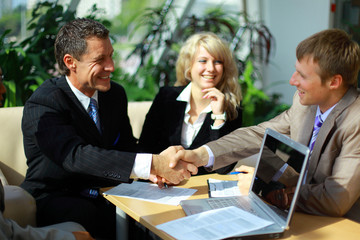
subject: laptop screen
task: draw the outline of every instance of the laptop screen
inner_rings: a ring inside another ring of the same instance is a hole
[[[308,160],[309,151],[307,147],[292,140],[286,136],[280,134],[270,129],[267,129],[263,142],[263,146],[259,158],[256,171],[256,176],[253,180],[251,191],[266,202],[273,210],[283,218],[288,218],[289,210],[294,207],[297,198],[297,194],[293,195],[296,186],[301,184],[305,169],[304,161]],[[289,193],[285,197],[284,192]]]

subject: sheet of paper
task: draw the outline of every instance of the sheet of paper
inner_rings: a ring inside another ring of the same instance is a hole
[[[157,225],[157,228],[163,231],[177,239],[196,240],[203,240],[221,239],[239,235],[265,227],[274,223],[273,222],[265,220],[242,210],[236,207],[233,206],[224,208],[212,210],[174,220],[163,224]]]
[[[155,184],[144,182],[135,181],[130,184],[121,184],[109,190],[104,193],[106,195],[112,195],[130,198],[134,198],[157,203],[172,205],[179,205],[180,201],[188,198],[198,190],[194,189],[191,189],[175,187],[171,186],[168,188],[161,189]]]
[[[208,181],[209,193],[209,197],[221,197],[234,196],[238,196],[242,195],[237,184],[238,181],[228,181],[213,179],[209,178]]]

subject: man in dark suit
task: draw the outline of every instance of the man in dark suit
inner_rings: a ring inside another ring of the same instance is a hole
[[[8,239],[49,240],[67,239],[86,240],[93,240],[89,233],[80,225],[76,223],[72,222],[61,223],[53,225],[40,228],[36,228],[31,226],[28,226],[24,228],[18,225],[14,220],[5,218],[2,213],[5,211],[5,193],[2,181],[0,180],[0,239]],[[3,96],[2,95],[6,93],[6,89],[2,82],[3,78],[2,68],[0,66],[0,108],[2,105]],[[0,176],[3,176],[3,174],[0,169]]]
[[[112,186],[122,183],[129,183],[135,178],[150,179],[155,182],[159,176],[173,183],[178,183],[185,178],[190,178],[190,171],[196,174],[197,168],[184,162],[175,170],[168,168],[169,156],[174,152],[165,150],[161,155],[141,154],[136,154],[136,140],[133,136],[127,113],[127,99],[123,87],[110,81],[110,76],[114,69],[114,63],[112,57],[114,51],[109,36],[109,31],[101,24],[91,19],[77,19],[63,26],[57,36],[55,43],[55,55],[62,77],[46,80],[33,94],[25,104],[22,125],[25,153],[27,157],[28,170],[24,181],[21,186],[35,197],[37,204],[37,222],[39,226],[47,225],[65,221],[73,221],[81,224],[96,238],[113,238],[115,234],[115,208],[99,195],[98,188]]]

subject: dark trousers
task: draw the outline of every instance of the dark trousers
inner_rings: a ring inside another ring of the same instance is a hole
[[[52,193],[51,195],[37,201],[37,225],[40,227],[67,221],[72,221],[80,224],[96,239],[116,239],[116,217],[115,206],[101,196],[94,198],[86,197],[73,193]]]

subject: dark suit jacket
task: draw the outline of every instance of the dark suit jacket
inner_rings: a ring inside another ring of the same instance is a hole
[[[186,102],[177,101],[176,99],[185,87],[162,87],[156,97],[146,117],[139,141],[139,146],[144,152],[159,153],[170,146],[177,145],[181,145],[181,134],[186,106]],[[215,140],[240,127],[241,127],[242,116],[241,110],[238,108],[238,118],[232,121],[226,121],[223,127],[217,130],[212,130],[211,125],[215,122],[211,118],[211,113],[208,113],[202,126],[189,149],[194,149],[203,145],[210,141]],[[233,168],[234,164],[218,170],[216,171],[219,173],[224,173],[229,171]],[[200,167],[199,174],[209,173]]]
[[[64,76],[45,81],[33,94],[25,104],[22,122],[22,128],[24,139],[24,145],[28,168],[25,180],[21,186],[38,199],[45,196],[54,191],[79,191],[86,188],[111,186],[123,182],[130,182],[130,177],[136,154],[128,151],[135,150],[137,140],[133,137],[131,127],[127,113],[127,98],[123,87],[115,83],[111,83],[111,89],[106,92],[98,92],[98,99],[100,118],[102,129],[102,135],[100,134],[91,118],[71,90]]]

